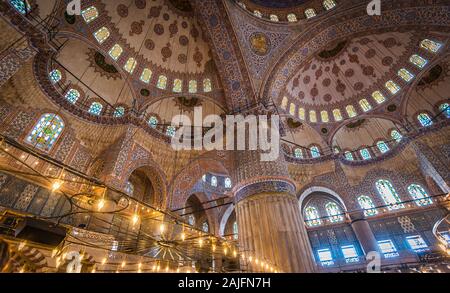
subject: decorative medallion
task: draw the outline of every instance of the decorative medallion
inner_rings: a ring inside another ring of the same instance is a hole
[[[88,55],[87,60],[90,64],[90,65],[94,70],[96,72],[100,74],[100,76],[105,77],[108,79],[112,78],[114,80],[122,78],[120,74],[113,64],[108,63],[103,55],[94,49],[90,48],[88,53],[86,54]]]
[[[255,33],[250,36],[250,44],[253,51],[255,53],[258,55],[263,56],[268,54],[270,50],[270,41],[267,36],[263,33],[257,32],[259,33]]]
[[[194,108],[195,107],[200,106],[202,105],[202,101],[198,98],[194,97],[177,97],[179,98],[175,98],[175,102],[176,106],[178,106],[181,111],[188,112],[193,112]]]

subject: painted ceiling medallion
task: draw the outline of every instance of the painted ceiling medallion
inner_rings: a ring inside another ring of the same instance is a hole
[[[112,78],[112,79],[116,80],[117,79],[121,79],[121,75],[115,67],[115,66],[107,62],[105,57],[100,53],[94,49],[90,48],[88,53],[86,54],[88,55],[87,60],[90,64],[90,65],[94,70],[96,72],[100,74],[100,76],[105,77],[108,79]]]
[[[182,111],[187,112],[192,112],[194,109],[194,107],[197,107],[202,105],[202,101],[198,98],[194,97],[186,97],[182,96],[175,99],[176,106]]]
[[[253,34],[250,37],[250,42],[253,52],[259,55],[263,56],[268,54],[270,50],[270,41],[268,37],[263,33],[258,32]]]
[[[363,125],[365,121],[365,119],[362,119],[358,120],[354,122],[349,123],[345,126],[349,129],[355,129]]]

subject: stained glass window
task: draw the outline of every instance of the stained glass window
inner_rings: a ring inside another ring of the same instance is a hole
[[[189,83],[189,93],[197,93],[197,81],[195,80],[190,80]]]
[[[207,222],[204,222],[202,225],[202,230],[203,232],[208,233],[209,231],[209,226]]]
[[[342,246],[341,249],[343,255],[346,261],[346,263],[354,263],[359,261],[358,253],[357,252],[354,246],[355,245],[345,245],[347,246]]]
[[[321,262],[321,265],[326,266],[334,265],[334,263],[332,255],[330,249],[319,249],[321,250],[317,250],[318,257],[320,262]]]
[[[319,215],[317,210],[316,208],[312,206],[308,206],[305,210],[306,221],[308,226],[316,226],[321,225],[321,220],[319,219]]]
[[[260,11],[256,10],[255,9],[254,14],[255,16],[261,18],[262,18],[262,13]]]
[[[296,105],[293,103],[290,104],[289,114],[291,115],[295,115],[296,109]]]
[[[216,176],[212,176],[211,179],[211,186],[216,187],[217,185],[217,177]]]
[[[377,214],[378,212],[375,208],[375,206],[371,198],[367,196],[363,195],[359,197],[358,198],[358,202],[360,206],[364,211],[364,214],[367,216],[372,216]]]
[[[60,136],[64,128],[64,123],[62,119],[58,115],[54,114],[44,114],[39,120],[30,133],[27,138],[27,142],[45,151],[49,151],[53,146],[57,140]]]
[[[297,22],[298,20],[296,15],[292,13],[291,13],[287,15],[287,18],[288,22]]]
[[[379,91],[376,91],[372,93],[372,96],[375,101],[379,104],[383,103],[386,100],[383,94]]]
[[[52,82],[52,83],[56,83],[60,81],[62,77],[62,75],[60,71],[61,70],[55,69],[51,71],[49,75]]]
[[[312,158],[316,158],[320,157],[321,153],[320,155],[320,151],[318,147],[316,146],[312,146],[310,149],[311,154]]]
[[[422,186],[421,186],[417,184],[412,184],[407,187],[409,193],[415,201],[415,203],[419,206],[424,206],[429,205],[433,203],[432,200]]]
[[[123,52],[123,48],[118,44],[115,44],[109,51],[109,55],[110,55],[112,59],[116,60],[120,57]]]
[[[398,71],[398,76],[400,76],[404,81],[409,82],[414,78],[414,75],[406,69],[404,68],[403,68]]]
[[[440,113],[441,112],[443,112],[445,114],[446,118],[450,118],[450,110],[449,103],[444,103],[439,106]]]
[[[94,115],[98,115],[97,116],[101,114],[103,107],[103,105],[101,103],[97,102],[93,102],[90,107],[88,111],[90,113]]]
[[[371,159],[371,155],[368,149],[366,148],[364,148],[360,150],[361,158],[362,156],[363,160],[367,160]]]
[[[174,137],[176,132],[176,130],[174,126],[168,126],[166,130],[166,135],[171,136],[169,137]]]
[[[415,65],[421,69],[425,67],[428,62],[427,60],[422,57],[418,55],[415,54],[411,56],[409,60],[410,60],[411,63]]]
[[[81,13],[86,23],[89,23],[98,17],[98,12],[96,8],[97,7],[92,6],[82,11]]]
[[[340,152],[340,148],[336,146],[333,148],[333,150],[335,154],[339,154]]]
[[[278,16],[273,14],[270,15],[270,20],[274,22],[278,22],[279,20]]]
[[[299,119],[304,120],[305,120],[305,109],[303,108],[299,108],[298,111],[298,115]]]
[[[442,46],[442,44],[428,39],[421,40],[420,47],[425,49],[433,53],[436,53]]]
[[[377,144],[377,146],[379,150],[381,153],[385,153],[389,151],[389,146],[383,141],[378,141]]]
[[[195,224],[195,219],[194,214],[193,216],[192,214],[188,216],[188,223],[189,225],[194,226]]]
[[[287,109],[288,99],[286,96],[284,96],[281,103],[281,107],[284,111],[285,110]]]
[[[420,235],[416,235],[414,236],[410,236],[406,237],[406,240],[409,245],[413,251],[414,250],[416,252],[421,252],[429,250],[428,246],[424,240]]]
[[[365,99],[361,99],[359,102],[360,105],[363,111],[366,112],[370,110],[372,108],[368,101]]]
[[[299,158],[301,159],[303,158],[303,154],[302,149],[298,148],[297,147],[294,151],[294,154],[295,158]]]
[[[337,121],[341,121],[343,118],[340,110],[338,109],[334,109],[333,112],[334,120]]]
[[[224,184],[225,188],[231,188],[232,186],[231,179],[227,177],[226,179],[225,177],[225,181]]]
[[[327,10],[329,10],[335,7],[336,6],[336,2],[333,0],[324,0],[323,3],[324,8]]]
[[[125,189],[125,191],[128,195],[133,196],[134,192],[134,185],[129,181],[127,181]]]
[[[317,118],[316,113],[314,110],[310,110],[309,112],[310,122],[316,123],[317,122]]]
[[[75,104],[78,99],[79,99],[80,95],[80,94],[77,90],[73,89],[69,89],[66,94],[65,97],[70,103]]]
[[[433,124],[433,123],[430,117],[427,113],[420,113],[417,117],[418,120],[422,126],[427,127]]]
[[[125,108],[121,106],[119,107],[117,107],[114,112],[113,116],[116,117],[121,117],[123,116],[125,112]]]
[[[29,0],[9,0],[9,1],[14,7],[14,8],[22,14],[25,14],[30,12],[31,10],[31,6],[28,1]]]
[[[106,27],[102,27],[94,33],[94,36],[99,43],[101,44],[110,36],[110,32],[109,31]]]
[[[386,180],[378,180],[376,183],[376,189],[383,199],[389,210],[394,210],[402,208],[405,206],[401,203],[401,199],[392,185],[390,181]]]
[[[151,126],[149,127],[156,128],[158,123],[158,119],[154,116],[151,116],[148,121],[148,124]]]
[[[329,217],[329,221],[334,223],[337,222],[341,222],[343,219],[342,213],[338,205],[334,202],[328,202],[325,206],[325,208]]]
[[[203,82],[203,91],[206,92],[211,92],[212,90],[212,84],[211,79],[204,79]]]
[[[398,253],[396,248],[393,243],[392,240],[380,240],[382,241],[378,241],[378,245],[385,258],[390,258],[399,256],[399,253]]]
[[[206,182],[206,175],[205,173],[202,177],[202,181],[205,182]]]
[[[134,70],[137,65],[137,61],[133,58],[129,58],[126,63],[125,62],[124,68],[128,73],[132,74]]]
[[[160,89],[165,89],[167,85],[167,77],[163,75],[160,75],[158,79],[157,86]]]
[[[353,155],[350,151],[346,151],[344,154],[344,155],[346,159],[346,160],[353,161],[354,159]]]
[[[390,80],[385,84],[385,85],[388,90],[393,94],[395,94],[401,90],[399,89],[401,89],[399,85],[397,85],[394,81]]]
[[[329,118],[328,113],[327,111],[321,111],[321,118],[322,122],[326,123],[329,122]]]
[[[353,106],[354,105],[347,105],[346,107],[346,111],[349,117],[351,118],[356,116],[357,114]]]
[[[173,92],[179,93],[182,92],[182,80],[178,79],[175,79],[174,82],[173,88]]]
[[[236,221],[233,223],[233,237],[236,241],[238,238],[238,225]]]
[[[398,142],[400,142],[401,141],[403,137],[399,132],[398,130],[392,130],[391,133],[391,138],[397,141]]]
[[[316,13],[314,9],[312,8],[307,9],[305,11],[305,15],[307,19],[309,19],[316,16]]]
[[[152,71],[150,69],[146,68],[142,71],[141,77],[140,75],[140,80],[144,82],[145,83],[149,83],[150,80],[152,75]]]

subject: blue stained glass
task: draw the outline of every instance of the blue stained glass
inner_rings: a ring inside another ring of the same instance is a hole
[[[36,124],[27,138],[27,142],[32,144],[41,149],[48,151],[51,149],[59,137],[61,133],[64,128],[64,123],[62,119],[58,115],[52,114],[44,114]]]
[[[385,153],[389,151],[389,146],[383,141],[379,141],[378,143],[377,141],[377,146],[381,153]]]
[[[202,224],[202,228],[203,232],[208,233],[209,231],[209,226],[207,222],[205,222]]]
[[[233,224],[233,236],[234,240],[237,240],[238,238],[238,225],[236,221]]]
[[[154,116],[151,116],[149,119],[148,124],[149,122],[150,127],[155,128],[156,128],[158,123],[158,119]]]
[[[65,97],[70,103],[75,104],[78,99],[79,99],[80,95],[80,94],[77,90],[73,89],[69,89],[65,96]]]
[[[22,14],[25,14],[30,12],[31,10],[31,6],[27,0],[9,0],[10,4],[14,6],[14,8]]]
[[[56,83],[60,81],[62,77],[62,76],[61,72],[57,69],[55,69],[51,71],[49,75],[52,82],[52,83]]]
[[[312,158],[316,158],[320,157],[320,151],[318,147],[316,146],[314,146],[310,148]]]
[[[321,225],[321,220],[319,219],[319,215],[317,210],[315,207],[311,206],[310,206],[305,209],[306,222],[308,226],[316,226]]]
[[[407,188],[409,193],[413,198],[418,206],[424,206],[429,205],[433,203],[432,200],[422,186],[421,186],[417,184],[412,184]]]
[[[362,155],[363,160],[367,160],[371,159],[371,155],[368,149],[366,148],[362,149],[360,151],[361,157]]]
[[[399,132],[400,131],[394,130],[392,130],[391,133],[391,137],[398,142],[400,142],[401,141],[403,137]]]
[[[361,208],[364,209],[364,214],[367,216],[372,216],[377,214],[378,213],[372,200],[370,197],[366,196],[363,195],[358,198],[358,202]]]
[[[299,158],[301,159],[303,158],[303,154],[302,149],[298,148],[297,147],[294,151],[294,154],[295,158]]]
[[[174,126],[168,126],[166,130],[166,134],[171,137],[174,137],[176,132],[176,130]]]
[[[446,118],[450,118],[450,108],[448,103],[444,103],[439,106],[439,110],[445,114]]]
[[[103,107],[103,105],[101,103],[97,102],[93,102],[90,107],[88,111],[90,113],[94,115],[98,115],[97,116],[101,114]]]
[[[123,107],[117,107],[115,111],[114,112],[113,116],[116,117],[121,117],[123,116],[125,112],[125,108]]]
[[[429,115],[425,113],[422,113],[418,115],[417,118],[422,126],[425,127],[431,126],[433,123]]]
[[[231,179],[227,177],[226,179],[225,177],[225,182],[224,184],[225,188],[230,188],[232,187],[231,180]]]
[[[347,151],[346,151],[344,155],[346,160],[353,161],[354,159],[353,154],[351,152]]]
[[[330,202],[325,205],[325,208],[329,217],[330,222],[334,222],[333,223],[337,222],[341,222],[343,219],[342,213],[340,209],[337,204],[333,202]]]
[[[395,210],[397,209],[404,208],[404,204],[401,204],[401,199],[392,185],[388,180],[378,180],[376,183],[376,189],[383,199],[389,210]]]

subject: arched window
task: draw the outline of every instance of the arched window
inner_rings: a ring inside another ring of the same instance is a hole
[[[233,236],[234,240],[237,240],[238,238],[238,225],[236,221],[233,224]]]
[[[336,2],[333,0],[324,0],[323,3],[324,8],[327,10],[329,10],[335,7],[336,6]]]
[[[394,81],[390,80],[387,82],[386,82],[385,86],[393,95],[400,91],[400,89],[401,89],[399,85],[397,85]]]
[[[117,60],[121,55],[123,53],[123,49],[119,44],[115,44],[109,51],[108,53],[113,60]]]
[[[406,69],[404,68],[403,68],[398,71],[398,76],[402,78],[405,82],[410,82],[414,77],[414,75]]]
[[[203,80],[203,91],[206,92],[211,92],[212,90],[212,84],[211,79],[207,79],[209,78]]]
[[[359,102],[360,105],[362,110],[365,112],[369,111],[372,108],[368,101],[365,99],[361,99]]]
[[[31,10],[31,6],[28,1],[29,0],[9,0],[10,4],[14,6],[14,8],[22,14],[26,14],[30,12]]]
[[[340,110],[338,109],[334,109],[333,112],[333,114],[335,121],[341,121],[343,118]]]
[[[320,157],[321,153],[320,155],[320,151],[318,147],[316,146],[312,146],[310,149],[311,154],[312,158],[316,158]]]
[[[360,150],[361,158],[362,156],[363,160],[368,160],[372,158],[372,157],[368,149],[366,148],[364,148]]]
[[[287,15],[287,18],[288,22],[297,22],[298,20],[296,15],[292,13],[291,13]]]
[[[103,107],[103,105],[101,103],[97,102],[93,102],[90,107],[88,111],[90,114],[97,115],[97,116],[101,114]]]
[[[212,176],[211,179],[211,186],[216,187],[217,187],[217,177],[216,176]]]
[[[446,118],[450,118],[450,110],[449,103],[444,103],[439,106],[440,113],[441,112],[443,112],[445,114]]]
[[[206,233],[210,232],[209,231],[209,224],[207,222],[203,222],[202,227],[202,231]]]
[[[95,6],[91,6],[81,12],[82,16],[86,23],[89,23],[97,18],[99,14]]]
[[[109,31],[106,27],[102,27],[94,33],[94,37],[95,37],[99,44],[101,44],[110,36],[110,32]]]
[[[197,81],[195,80],[190,80],[189,83],[189,93],[197,93]]]
[[[124,70],[131,74],[132,74],[137,65],[137,61],[133,58],[129,58],[123,68],[124,68]]]
[[[423,127],[427,127],[432,125],[433,123],[430,117],[427,113],[420,113],[417,117],[418,120]]]
[[[160,75],[158,79],[157,86],[157,88],[161,89],[165,89],[167,85],[167,77],[163,75]]]
[[[421,40],[420,47],[429,51],[433,53],[436,53],[442,46],[442,44],[428,39]]]
[[[401,202],[400,198],[389,180],[378,180],[376,183],[376,188],[378,192],[383,199],[389,210],[394,210],[402,208],[404,208],[404,206]]]
[[[279,20],[278,16],[273,14],[270,15],[270,20],[274,22],[278,22]]]
[[[379,150],[381,153],[385,153],[389,151],[389,146],[383,141],[379,141],[378,143],[377,141],[377,146]]]
[[[189,216],[188,214],[188,223],[189,225],[194,226],[195,224],[195,219],[194,215],[190,214]]]
[[[316,13],[314,9],[312,8],[307,9],[305,11],[305,15],[307,19],[308,19],[312,18],[316,16]]]
[[[258,10],[254,10],[253,14],[257,17],[260,18],[262,18],[262,13]]]
[[[334,154],[339,154],[340,152],[340,148],[338,146],[334,146],[336,147],[333,147],[333,150]]]
[[[321,118],[322,122],[326,123],[329,122],[329,116],[327,111],[321,111]]]
[[[203,182],[206,182],[206,174],[203,174],[202,179]]]
[[[293,103],[290,104],[289,114],[291,115],[295,115],[296,109],[296,105]]]
[[[51,79],[52,83],[56,83],[60,81],[62,77],[62,75],[60,71],[61,70],[55,69],[53,70],[49,73],[50,81]]]
[[[145,69],[144,68],[140,77],[141,78],[139,79],[145,83],[149,83],[150,80],[152,75],[152,71],[150,69],[146,68]]]
[[[432,200],[422,186],[421,186],[417,184],[410,184],[407,189],[412,198],[414,199],[416,204],[419,206],[425,206],[429,205],[433,203]]]
[[[178,93],[182,92],[182,80],[178,79],[175,79],[174,81],[173,88],[173,92]]]
[[[314,123],[318,122],[317,121],[316,111],[312,110],[310,110],[309,113],[310,118],[310,122]]]
[[[151,116],[148,121],[149,126],[153,128],[156,128],[158,123],[158,119],[154,116]]]
[[[294,151],[294,157],[296,158],[303,159],[303,153],[302,149],[298,148],[297,147]]]
[[[305,109],[300,107],[299,106],[298,112],[298,116],[300,120],[305,120]]]
[[[288,99],[286,96],[284,96],[281,102],[281,107],[284,111],[285,110],[287,109]]]
[[[346,151],[344,154],[346,160],[353,161],[354,159],[353,155],[350,151]]]
[[[420,56],[416,54],[415,54],[410,57],[409,61],[416,66],[421,69],[425,67],[428,62],[427,60]]]
[[[356,116],[357,114],[353,106],[354,105],[347,105],[346,107],[346,111],[349,117],[351,118]]]
[[[123,116],[125,112],[125,108],[121,106],[120,106],[116,108],[113,115],[115,117],[121,117]]]
[[[317,210],[316,208],[312,206],[308,206],[305,210],[306,221],[307,225],[312,227],[321,225],[321,220],[319,219],[319,215]]]
[[[391,134],[391,138],[397,141],[398,144],[402,139],[404,137],[401,135],[399,131],[394,129],[393,131],[392,129],[390,136]]]
[[[133,196],[134,192],[134,185],[129,181],[127,181],[125,189],[125,191],[128,195]]]
[[[372,216],[377,214],[378,212],[375,208],[375,206],[371,198],[367,196],[363,195],[359,197],[358,198],[358,202],[361,208],[364,209],[364,214],[367,216]]]
[[[226,179],[225,177],[225,181],[224,184],[225,188],[231,188],[232,186],[231,179],[227,177]]]
[[[70,103],[75,104],[78,99],[79,99],[80,95],[80,94],[77,90],[73,89],[69,89],[66,94],[65,97]]]
[[[377,103],[378,104],[382,104],[386,99],[383,94],[379,91],[376,91],[372,93],[373,100],[374,99]]]
[[[27,142],[45,151],[49,151],[53,146],[57,140],[60,136],[62,131],[64,128],[64,123],[62,119],[58,115],[54,114],[44,114],[39,120],[30,133],[27,138]]]
[[[334,202],[328,202],[325,206],[325,208],[329,217],[330,222],[334,222],[333,223],[337,222],[341,222],[343,219],[342,213],[338,205]]]
[[[176,132],[176,130],[174,126],[168,126],[166,130],[166,135],[172,137],[174,137]]]

